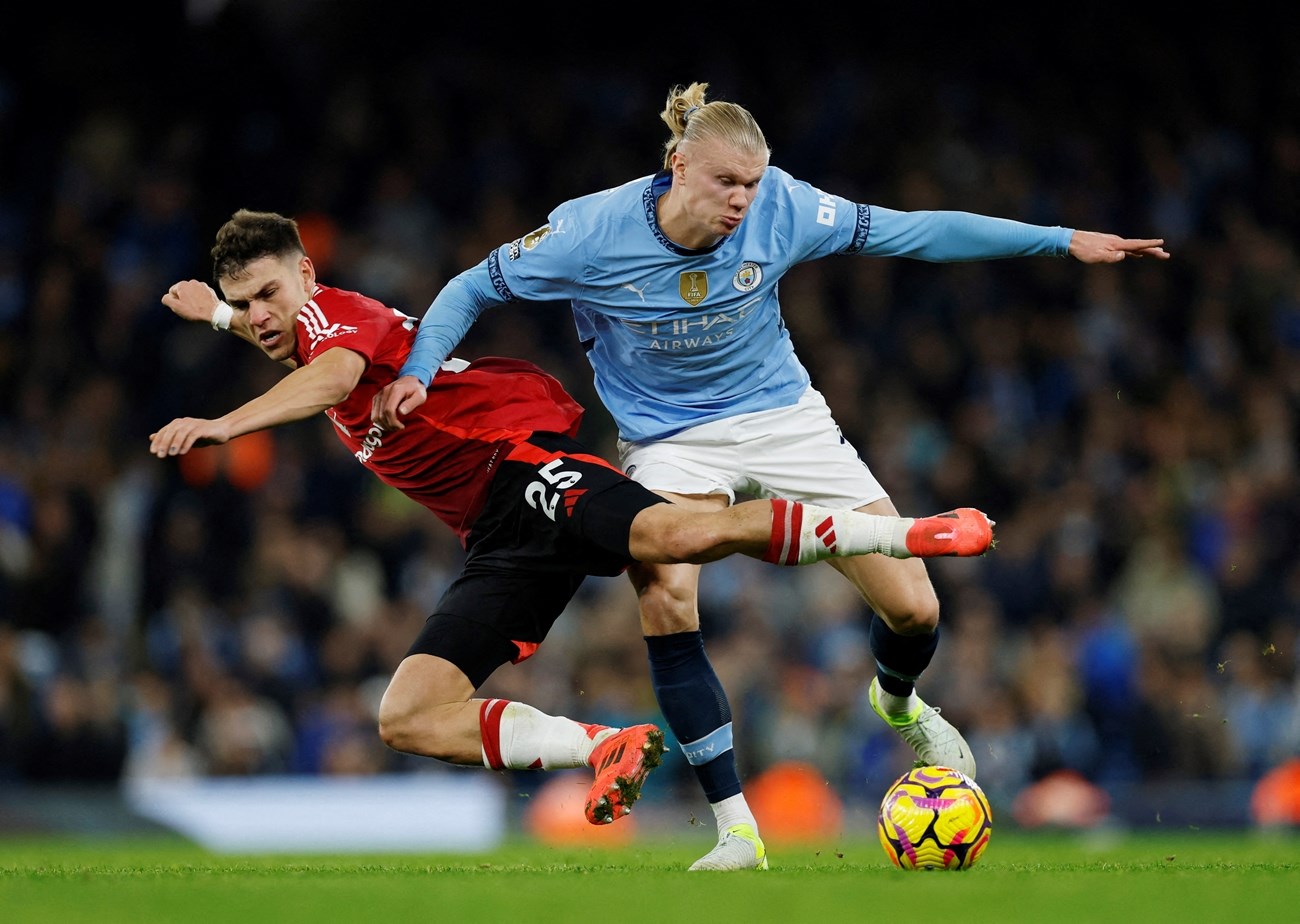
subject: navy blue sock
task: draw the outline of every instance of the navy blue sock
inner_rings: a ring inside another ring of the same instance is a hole
[[[711,804],[740,793],[742,789],[736,768],[731,738],[732,715],[725,692],[706,655],[701,632],[695,631],[662,636],[645,637],[654,692],[661,711],[688,760]]]
[[[877,675],[881,688],[890,693],[901,696],[909,696],[913,690],[915,681],[930,663],[937,648],[939,637],[938,626],[932,634],[907,636],[896,633],[877,615],[873,614],[869,631],[870,646],[877,664]]]

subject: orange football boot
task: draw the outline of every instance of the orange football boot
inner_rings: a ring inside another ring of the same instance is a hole
[[[975,556],[982,555],[995,545],[992,528],[995,523],[982,512],[974,508],[963,507],[945,513],[923,518],[917,518],[906,534],[906,547],[912,556],[924,558],[948,556]]]
[[[589,762],[596,772],[585,806],[586,819],[592,824],[608,824],[629,813],[632,805],[640,797],[642,786],[650,771],[659,766],[665,749],[663,732],[654,724],[641,724],[619,730],[601,740],[593,749]]]

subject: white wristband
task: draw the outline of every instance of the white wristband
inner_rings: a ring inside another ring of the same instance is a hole
[[[211,321],[211,325],[214,330],[229,330],[233,315],[233,311],[232,307],[223,301],[219,301],[212,315]]]

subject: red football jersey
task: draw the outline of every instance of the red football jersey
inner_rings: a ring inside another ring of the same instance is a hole
[[[373,395],[396,378],[415,338],[417,320],[358,293],[319,285],[297,316],[297,361],[304,365],[335,346],[352,350],[366,359],[367,368],[349,397],[325,412],[342,442],[357,459],[384,481],[426,507],[456,532],[462,544],[484,504],[496,463],[535,431],[576,435],[584,410],[553,377],[525,360],[489,357],[469,362],[452,360],[444,364],[429,385],[427,401],[406,418],[404,429],[387,433],[370,420]]]

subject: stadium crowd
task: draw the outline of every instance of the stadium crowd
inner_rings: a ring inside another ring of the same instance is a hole
[[[207,20],[173,24],[179,77],[84,35],[60,35],[28,49],[27,68],[0,72],[0,783],[110,782],[146,776],[440,772],[443,767],[383,749],[374,727],[378,696],[460,559],[455,537],[415,504],[376,483],[316,420],[162,463],[148,454],[148,433],[180,413],[218,413],[261,391],[281,372],[227,335],[177,321],[158,301],[174,279],[210,276],[211,233],[237,208],[273,209],[297,218],[322,281],[366,292],[419,317],[447,278],[544,221],[550,202],[657,169],[662,91],[674,82],[709,80],[712,94],[744,104],[765,124],[775,162],[844,196],[901,209],[948,208],[1164,239],[1174,259],[1097,269],[1050,258],[939,266],[903,260],[821,260],[790,273],[782,292],[793,340],[838,419],[905,516],[973,504],[998,520],[998,547],[985,558],[935,561],[930,568],[943,606],[943,641],[920,686],[977,748],[980,782],[997,805],[1053,771],[1068,768],[1097,784],[1257,779],[1300,751],[1300,57],[1237,45],[1117,44],[1114,66],[1078,92],[1071,49],[1027,83],[994,49],[947,71],[883,51],[859,62],[793,58],[779,69],[728,62],[714,73],[530,63],[527,79],[488,52],[383,48],[347,71],[328,65],[357,18],[344,16],[309,49],[282,41],[294,24],[233,4]],[[784,569],[738,558],[705,566],[701,584],[702,627],[744,733],[738,759],[748,775],[786,759],[813,763],[846,799],[870,804],[911,759],[865,701],[873,668],[861,600],[827,567]],[[657,720],[631,587],[625,578],[591,579],[535,658],[497,673],[484,692],[609,725]],[[456,355],[522,355],[553,371],[589,409],[583,436],[613,458],[613,434],[563,305],[545,305],[475,326]],[[647,799],[698,794],[675,747],[647,790]],[[236,35],[263,71],[223,70],[220,52]],[[1140,73],[1150,88],[1138,99],[1124,85]]]

